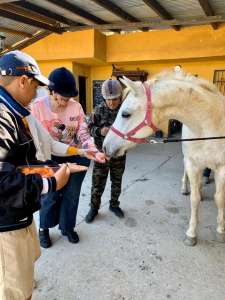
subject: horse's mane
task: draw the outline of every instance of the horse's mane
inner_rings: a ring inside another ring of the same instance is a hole
[[[214,84],[206,80],[195,76],[191,74],[186,73],[182,71],[175,72],[166,70],[167,71],[163,71],[150,80],[152,82],[157,82],[157,81],[174,79],[175,80],[188,82],[196,85],[205,90],[214,94],[220,94],[220,96],[223,96],[218,89]]]

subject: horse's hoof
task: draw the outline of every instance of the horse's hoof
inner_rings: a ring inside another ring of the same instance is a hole
[[[184,240],[184,244],[187,246],[191,246],[192,247],[196,245],[197,243],[197,237],[193,237],[193,238],[186,235]]]
[[[182,195],[188,196],[189,194],[190,196],[190,192],[188,191],[181,191]]]

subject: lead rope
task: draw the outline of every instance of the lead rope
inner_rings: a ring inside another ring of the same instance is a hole
[[[147,138],[148,143],[151,144],[162,144],[166,143],[181,142],[195,141],[206,140],[221,139],[225,139],[225,136],[218,136],[214,137],[198,138],[182,139],[172,139],[168,138],[162,139],[164,138],[160,139],[157,139]]]

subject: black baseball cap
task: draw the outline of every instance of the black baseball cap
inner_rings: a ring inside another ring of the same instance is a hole
[[[25,53],[18,50],[14,50],[16,51],[11,51],[5,54],[0,57],[0,75],[5,76],[17,76],[26,75],[34,78],[40,82],[40,85],[48,85],[51,83],[50,82],[46,77],[42,75],[37,63],[31,56]]]

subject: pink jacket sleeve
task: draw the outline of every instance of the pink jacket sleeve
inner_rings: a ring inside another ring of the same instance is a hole
[[[90,135],[89,131],[85,118],[84,112],[80,104],[78,123],[77,133],[77,137],[79,140],[83,149],[87,149],[94,152],[98,152],[98,151],[94,143],[93,139]]]

